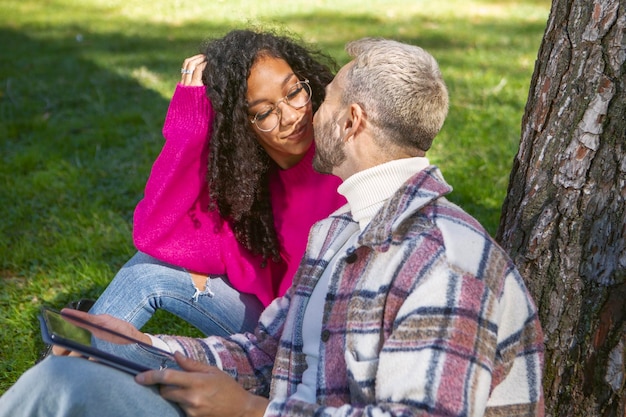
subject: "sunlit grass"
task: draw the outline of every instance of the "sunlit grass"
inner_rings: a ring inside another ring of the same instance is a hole
[[[132,255],[131,224],[133,208],[141,196],[150,167],[162,144],[161,127],[183,58],[198,51],[203,40],[246,25],[287,29],[335,57],[341,65],[348,60],[343,50],[344,42],[363,36],[381,36],[421,45],[439,59],[451,96],[450,115],[429,156],[455,188],[450,198],[468,210],[494,234],[520,132],[520,125],[534,64],[550,7],[549,1],[459,1],[377,0],[368,2],[327,0],[262,2],[222,0],[199,2],[167,0],[3,0],[0,4],[0,214],[0,315],[3,325],[0,331],[0,392],[4,391],[36,358],[41,345],[35,312],[42,303],[59,307],[79,297],[97,297],[123,263]],[[192,329],[160,313],[149,329],[193,333]]]

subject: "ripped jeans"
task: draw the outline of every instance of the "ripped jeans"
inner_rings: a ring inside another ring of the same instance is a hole
[[[138,252],[125,264],[89,311],[94,314],[109,314],[129,322],[139,329],[150,319],[157,309],[163,309],[181,318],[196,327],[206,335],[226,336],[230,334],[253,331],[264,307],[256,297],[250,294],[240,293],[228,284],[226,277],[219,276],[208,278],[206,288],[197,289],[191,276],[185,269],[161,262],[145,253]]]

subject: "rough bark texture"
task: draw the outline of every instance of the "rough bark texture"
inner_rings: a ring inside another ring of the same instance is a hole
[[[537,302],[546,338],[546,361],[544,385],[546,398],[546,414],[552,416],[626,416],[625,364],[626,355],[626,72],[624,63],[626,58],[626,0],[554,0],[536,65],[523,121],[520,148],[515,160],[497,238],[513,257]]]

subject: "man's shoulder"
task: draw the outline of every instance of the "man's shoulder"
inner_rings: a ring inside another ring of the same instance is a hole
[[[497,270],[501,272],[497,273],[502,277],[509,271],[514,268],[511,260],[507,254],[489,234],[487,230],[473,217],[461,208],[444,197],[439,197],[429,207],[425,207],[421,214],[427,218],[432,228],[428,233],[438,235],[447,263],[462,271],[469,273],[480,279],[485,277],[486,272],[492,274]]]

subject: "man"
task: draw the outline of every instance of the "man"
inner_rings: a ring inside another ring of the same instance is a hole
[[[530,416],[543,415],[542,370],[543,352],[542,335],[537,313],[522,280],[511,261],[475,220],[443,197],[452,190],[424,156],[444,122],[448,106],[447,91],[435,59],[420,48],[388,40],[362,39],[346,46],[354,60],[342,68],[327,89],[326,99],[315,116],[316,146],[315,168],[344,179],[339,189],[349,204],[312,228],[306,252],[291,289],[264,311],[255,334],[203,339],[145,335],[119,322],[100,316],[91,320],[112,326],[177,353],[180,370],[150,371],[133,378],[120,372],[76,358],[50,357],[31,370],[0,400],[0,408],[12,416],[27,415],[125,415],[169,416],[182,414],[216,416],[349,416],[366,415]]]

